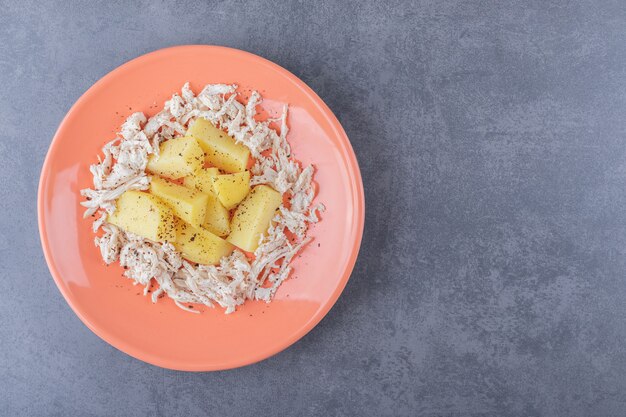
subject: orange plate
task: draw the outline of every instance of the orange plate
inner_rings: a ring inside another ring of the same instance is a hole
[[[211,46],[180,46],[150,53],[126,63],[99,80],[75,103],[62,122],[53,140],[42,169],[38,197],[38,220],[43,249],[52,275],[62,294],[78,316],[93,332],[112,345],[132,356],[155,365],[173,369],[197,371],[219,370],[243,366],[266,358],[288,347],[306,334],[327,314],[344,288],[356,261],[364,225],[364,199],[362,182],[356,159],[348,139],[339,122],[321,99],[297,77],[275,64],[252,54],[228,48]],[[140,294],[142,290],[123,277],[119,265],[105,266],[93,241],[90,219],[83,220],[79,190],[91,186],[91,175],[88,168],[95,160],[105,142],[112,139],[126,117],[136,110],[153,115],[187,80],[196,94],[206,83],[236,83],[244,95],[252,89],[258,90],[264,98],[262,106],[269,115],[278,115],[284,103],[289,103],[289,139],[296,157],[305,164],[314,164],[317,170],[315,178],[319,191],[316,199],[328,207],[320,223],[311,228],[310,235],[315,239],[292,263],[294,270],[290,278],[279,289],[272,303],[248,302],[231,315],[225,315],[222,308],[200,308],[203,314],[193,314],[180,310],[169,298],[162,298],[155,304]]]

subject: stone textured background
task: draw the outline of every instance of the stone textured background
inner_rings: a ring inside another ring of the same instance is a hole
[[[170,416],[174,415],[421,416],[626,416],[626,5],[625,1],[484,1],[425,0],[412,2],[292,1],[275,8],[270,1],[179,2],[57,2],[0,2],[0,416]],[[93,335],[69,309],[51,279],[41,251],[36,220],[36,193],[40,168],[52,136],[69,107],[97,79],[131,58],[167,46],[193,43],[225,45],[257,53],[289,69],[316,90],[338,116],[351,139],[362,168],[367,200],[366,232],[357,268],[337,305],[316,329],[288,350],[262,363],[229,372],[191,374],[158,369],[124,355]]]

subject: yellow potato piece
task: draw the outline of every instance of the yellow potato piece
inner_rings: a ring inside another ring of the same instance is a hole
[[[261,236],[266,233],[271,221],[274,216],[277,209],[282,204],[282,195],[270,187],[265,185],[255,186],[245,199],[240,203],[235,212],[231,224],[231,234],[228,236],[227,240],[236,246],[246,251],[253,252],[257,249]]]
[[[216,194],[224,207],[229,210],[237,206],[248,194],[250,190],[250,174],[248,170],[240,173],[220,175],[216,176],[213,181],[213,187]]]
[[[230,213],[221,203],[215,194],[212,193],[207,195],[209,196],[206,212],[205,221],[202,226],[213,233],[222,237],[227,236],[230,232]]]
[[[191,125],[188,130],[187,134],[192,136],[196,139],[206,155],[206,161],[210,164],[230,173],[234,173],[244,171],[247,167],[250,151],[246,146],[239,144],[231,137],[227,133],[216,127],[209,121],[202,118],[197,118]]]
[[[208,201],[205,220],[203,227],[215,234],[222,237],[227,236],[230,232],[230,212],[223,206],[214,192],[213,185],[213,180],[219,173],[219,169],[215,167],[210,168],[203,168],[197,171],[193,174],[184,178],[183,183],[186,187],[198,190],[208,195]]]
[[[193,173],[202,167],[204,163],[204,152],[196,140],[191,137],[183,137],[165,141],[160,146],[159,156],[152,155],[147,165],[147,171],[170,179],[176,179],[184,177]]]
[[[175,184],[160,178],[153,176],[150,183],[150,193],[158,197],[171,207],[175,215],[189,223],[197,227],[201,225],[205,222],[207,205],[209,197],[205,194],[198,191],[190,189],[181,185]]]
[[[124,230],[138,235],[153,241],[166,242],[164,241],[173,242],[176,237],[176,233],[173,212],[165,203],[158,198],[150,194],[144,192],[128,190],[118,198],[116,202],[116,209],[114,213],[108,215],[107,221],[112,224]]]
[[[215,167],[211,167],[209,168],[202,168],[196,171],[192,175],[187,176],[183,179],[183,183],[186,187],[193,188],[205,193],[209,194],[214,192],[213,187],[213,179],[220,174],[219,169]]]
[[[222,257],[230,255],[234,249],[233,245],[221,238],[202,228],[196,228],[180,219],[176,218],[176,240],[174,244],[175,248],[182,253],[183,257],[193,262],[201,264],[213,265],[218,263]]]

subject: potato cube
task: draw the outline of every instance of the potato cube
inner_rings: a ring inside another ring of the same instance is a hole
[[[209,194],[214,192],[213,185],[213,179],[220,174],[218,168],[214,167],[208,168],[202,168],[190,175],[185,177],[183,180],[183,184],[187,187],[196,189],[202,192]]]
[[[207,205],[209,197],[205,194],[198,191],[190,189],[181,185],[175,184],[155,176],[152,176],[150,184],[150,193],[162,199],[165,203],[171,207],[175,215],[186,221],[194,226],[198,227],[205,222]]]
[[[221,203],[218,198],[214,193],[208,194],[208,200],[205,221],[202,226],[213,233],[222,237],[227,236],[230,232],[230,213]]]
[[[247,168],[250,152],[246,146],[239,144],[231,137],[227,133],[216,127],[209,121],[202,118],[197,118],[190,126],[187,133],[195,138],[206,154],[206,161],[211,165],[213,165],[227,172],[232,173],[244,171]]]
[[[219,169],[215,167],[203,168],[197,171],[193,174],[184,178],[183,183],[186,186],[193,189],[194,188],[208,195],[208,202],[205,222],[202,226],[213,233],[222,237],[227,236],[230,232],[230,212],[222,205],[214,191],[213,184],[213,180],[219,173]]]
[[[222,257],[230,255],[234,249],[233,245],[221,238],[202,228],[196,228],[180,219],[176,218],[176,240],[174,244],[175,248],[180,251],[185,258],[193,262],[210,265],[217,264]]]
[[[216,176],[213,181],[213,187],[216,194],[224,207],[229,210],[237,206],[248,194],[250,190],[250,174],[248,170],[240,173],[220,175]]]
[[[108,215],[107,221],[112,224],[124,230],[153,241],[166,242],[164,241],[173,242],[176,237],[176,233],[173,212],[165,203],[158,198],[150,194],[144,192],[131,190],[127,191],[118,198],[116,202],[116,209],[114,213]]]
[[[282,204],[282,195],[267,185],[259,185],[254,187],[245,199],[240,203],[235,212],[231,224],[231,233],[226,240],[246,251],[253,252],[257,249],[261,236],[266,233],[271,221],[274,216],[277,209]]]
[[[165,141],[160,146],[159,156],[153,155],[150,158],[146,168],[148,172],[162,176],[171,179],[176,179],[184,177],[193,173],[202,167],[204,163],[204,152],[196,140],[191,137],[183,137]]]

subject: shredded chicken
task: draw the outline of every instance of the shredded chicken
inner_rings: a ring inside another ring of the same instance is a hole
[[[189,312],[200,313],[189,304],[201,304],[212,307],[217,303],[228,315],[250,298],[270,302],[278,288],[291,272],[290,261],[312,239],[306,236],[308,224],[318,222],[320,212],[326,209],[322,204],[311,206],[316,193],[312,182],[314,171],[312,165],[302,169],[299,163],[293,159],[287,137],[288,107],[284,107],[280,118],[260,121],[255,118],[257,107],[262,101],[260,94],[254,91],[245,105],[238,101],[237,85],[209,84],[196,96],[186,82],[180,94],[174,94],[159,113],[149,118],[140,112],[131,114],[122,126],[116,138],[104,145],[101,158],[89,168],[93,178],[93,189],[83,189],[80,194],[87,199],[80,204],[87,208],[84,217],[100,213],[93,225],[94,232],[103,231],[95,240],[105,264],[119,262],[125,269],[124,275],[136,284],[144,286],[144,296],[156,284],[150,300],[155,303],[164,294],[173,299],[177,306]],[[236,249],[230,256],[222,258],[219,265],[202,265],[189,262],[169,243],[157,243],[125,231],[106,222],[107,215],[114,212],[116,199],[127,190],[146,190],[149,186],[149,177],[144,173],[150,154],[158,154],[160,143],[185,134],[188,126],[197,118],[205,118],[224,130],[238,142],[248,147],[256,161],[251,170],[251,185],[267,184],[288,197],[289,203],[281,205],[266,235],[262,236],[252,261],[242,252]],[[272,122],[280,122],[279,133],[270,126]]]

